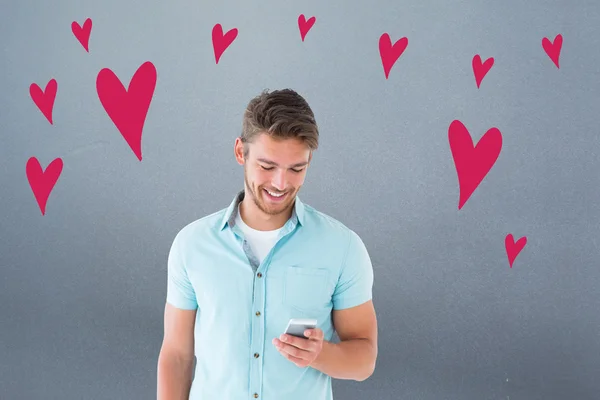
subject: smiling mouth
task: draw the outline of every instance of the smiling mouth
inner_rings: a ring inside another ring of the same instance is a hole
[[[280,201],[286,197],[287,196],[287,192],[280,194],[279,194],[275,192],[270,192],[269,190],[265,189],[264,188],[264,192],[268,195],[266,196],[273,201]]]

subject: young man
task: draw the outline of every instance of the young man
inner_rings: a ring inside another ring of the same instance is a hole
[[[235,158],[244,169],[244,187],[226,208],[188,224],[175,236],[168,258],[168,280],[164,322],[164,337],[158,361],[157,400],[241,400],[246,399],[283,400],[332,400],[331,378],[364,381],[374,372],[377,354],[377,321],[372,300],[373,270],[367,250],[358,235],[338,221],[301,202],[298,193],[304,182],[313,153],[318,147],[318,130],[312,110],[302,96],[289,89],[263,93],[251,100],[244,115],[243,130],[234,147]],[[317,328],[307,331],[308,338],[282,335],[291,317],[317,319]],[[331,341],[335,329],[340,339],[337,344]],[[195,355],[197,361],[192,379]]]

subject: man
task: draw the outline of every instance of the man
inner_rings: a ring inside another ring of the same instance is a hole
[[[332,400],[331,378],[364,381],[374,372],[377,354],[377,324],[372,298],[373,270],[367,250],[358,235],[338,221],[301,202],[297,195],[304,182],[313,152],[318,146],[318,130],[312,110],[302,96],[289,89],[262,93],[250,102],[244,115],[242,135],[235,141],[234,152],[237,162],[244,167],[244,189],[239,192],[228,207],[190,223],[177,233],[168,255],[168,280],[164,322],[164,337],[158,361],[158,400],[236,400],[253,399],[276,400]],[[317,328],[306,331],[308,338],[282,336],[290,318],[313,318],[318,320]],[[340,339],[337,344],[331,341],[335,329]],[[194,355],[196,362],[193,382]]]

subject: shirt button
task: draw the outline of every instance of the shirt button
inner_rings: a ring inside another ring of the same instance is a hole
[[[258,398],[258,394],[256,393],[254,393],[254,398]]]
[[[257,311],[256,314],[256,316],[260,316],[261,315],[260,311]]]
[[[259,356],[258,352],[257,354],[256,352],[254,355],[255,358],[258,358]]]
[[[260,279],[262,277],[262,273],[258,272],[260,273],[257,273],[257,275]]]

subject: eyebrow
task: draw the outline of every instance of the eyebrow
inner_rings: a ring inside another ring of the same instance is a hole
[[[275,166],[279,166],[276,162],[266,159],[262,158],[258,158],[257,161],[267,164]],[[309,163],[307,162],[299,162],[301,163],[297,163],[290,166],[291,168],[295,168],[307,165]]]

